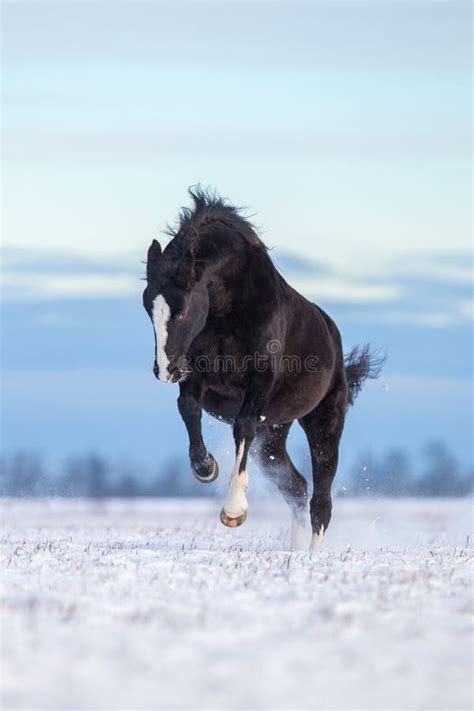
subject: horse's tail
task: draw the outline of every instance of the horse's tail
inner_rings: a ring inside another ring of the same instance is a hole
[[[357,346],[353,348],[349,354],[345,356],[344,361],[346,376],[349,388],[348,397],[348,405],[352,405],[361,389],[363,384],[366,379],[375,379],[379,377],[386,359],[385,354],[371,354],[369,344],[362,347]]]

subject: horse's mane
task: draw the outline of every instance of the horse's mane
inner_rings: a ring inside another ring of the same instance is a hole
[[[188,193],[192,199],[193,207],[184,207],[180,209],[176,226],[167,226],[165,231],[170,237],[184,240],[198,236],[200,229],[215,221],[220,222],[239,233],[245,242],[266,252],[267,248],[263,241],[259,238],[253,225],[242,213],[242,209],[233,205],[213,191],[200,186],[188,188]]]

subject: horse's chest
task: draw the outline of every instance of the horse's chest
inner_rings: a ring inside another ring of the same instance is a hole
[[[249,369],[249,359],[244,350],[231,336],[223,336],[207,335],[205,342],[198,342],[192,352],[195,367],[206,382],[217,388],[228,387],[232,384],[238,388]]]

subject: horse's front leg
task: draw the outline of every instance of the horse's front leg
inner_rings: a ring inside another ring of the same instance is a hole
[[[256,426],[256,421],[248,419],[245,424],[241,421],[238,416],[234,429],[234,436],[236,448],[236,458],[229,484],[228,493],[221,511],[220,519],[223,524],[229,527],[236,527],[242,525],[245,521],[247,517],[248,502],[246,496],[249,478],[247,468],[247,461],[249,448],[255,436]]]
[[[189,440],[189,452],[190,460],[193,472],[197,479],[204,483],[208,483],[212,482],[217,478],[219,471],[218,463],[210,452],[208,452],[202,438],[201,420],[202,412],[201,400],[202,392],[197,383],[188,380],[180,384],[180,394],[178,398],[178,408],[187,429]]]
[[[220,517],[222,523],[229,527],[236,527],[242,525],[247,517],[248,502],[246,496],[249,480],[247,466],[248,452],[256,434],[257,427],[264,403],[268,397],[269,385],[259,383],[257,388],[254,384],[249,387],[246,393],[242,407],[235,420],[233,431],[236,451],[236,458],[234,468],[231,475],[228,493],[223,506]]]

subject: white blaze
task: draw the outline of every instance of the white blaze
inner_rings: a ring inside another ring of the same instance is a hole
[[[236,518],[247,511],[248,507],[248,503],[246,497],[246,493],[248,485],[248,474],[246,469],[239,473],[239,468],[243,457],[245,445],[245,440],[242,440],[239,446],[235,464],[230,481],[228,494],[223,507],[225,512],[229,517]]]
[[[169,360],[166,354],[165,348],[168,336],[168,329],[167,327],[171,312],[169,306],[161,294],[154,299],[152,309],[153,323],[156,340],[156,359],[159,369],[159,381],[166,382],[170,379],[170,374],[168,370]]]

